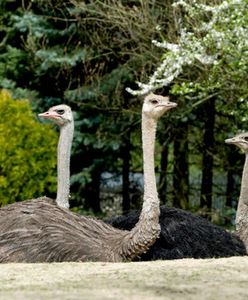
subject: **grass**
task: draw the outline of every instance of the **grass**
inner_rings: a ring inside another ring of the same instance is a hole
[[[2,264],[0,270],[0,299],[6,300],[21,299],[57,299],[62,300],[66,299],[99,300],[109,299],[150,300],[171,299],[175,300],[180,299],[192,300],[197,299],[219,299],[231,300],[248,299],[248,290],[247,286],[248,278],[248,257],[232,257],[232,258],[200,260],[189,259],[169,261],[139,262],[125,263],[64,263],[42,264]]]

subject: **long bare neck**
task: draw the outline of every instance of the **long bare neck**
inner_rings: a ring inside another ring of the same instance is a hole
[[[122,245],[122,254],[130,259],[140,254],[145,252],[156,240],[160,233],[159,216],[160,212],[159,201],[157,193],[155,172],[154,167],[154,156],[155,138],[157,121],[148,117],[143,112],[142,117],[142,139],[143,155],[144,177],[144,194],[143,205],[139,220],[136,225],[124,239]]]
[[[241,189],[240,194],[237,211],[236,218],[236,224],[237,230],[239,230],[245,222],[246,226],[248,222],[248,153],[246,153],[245,163],[244,165],[241,183]]]
[[[60,136],[57,151],[57,194],[56,201],[59,207],[69,208],[69,204],[70,182],[70,155],[74,129],[74,125],[73,120],[61,127],[60,132]]]
[[[155,139],[157,122],[153,119],[149,119],[143,113],[142,120],[142,136],[143,158],[144,184],[144,193],[143,206],[141,214],[142,218],[154,220],[156,224],[159,216],[159,201],[157,193],[156,180],[154,160]]]

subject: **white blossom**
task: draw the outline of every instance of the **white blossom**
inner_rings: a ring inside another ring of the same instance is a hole
[[[180,48],[180,46],[178,44],[174,44],[166,42],[167,41],[163,42],[159,42],[155,40],[153,40],[152,43],[158,47],[163,48],[169,50],[173,52],[178,52]]]
[[[235,51],[240,51],[240,58],[247,57],[248,38],[248,29],[244,22],[243,12],[247,9],[247,0],[232,0],[224,1],[218,5],[213,6],[200,4],[195,0],[178,0],[172,6],[176,8],[181,7],[190,17],[199,16],[204,16],[209,15],[209,21],[202,17],[202,21],[199,25],[193,32],[182,26],[181,27],[180,34],[177,39],[178,43],[171,43],[167,41],[152,41],[153,44],[165,51],[163,55],[163,60],[158,66],[150,78],[147,83],[137,83],[140,88],[136,92],[127,87],[127,91],[135,95],[148,93],[150,91],[171,84],[183,71],[184,67],[199,63],[205,65],[218,65],[218,58],[225,49],[229,50],[233,46]],[[241,58],[239,63],[245,65]],[[179,20],[179,25],[182,23]]]

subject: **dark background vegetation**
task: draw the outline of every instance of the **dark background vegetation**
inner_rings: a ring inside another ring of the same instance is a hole
[[[107,0],[103,1],[15,0],[2,0],[0,4],[0,87],[10,90],[14,99],[27,98],[34,112],[37,113],[59,103],[67,103],[75,112],[76,128],[71,161],[71,205],[74,209],[100,214],[113,211],[112,213],[126,212],[141,205],[142,193],[139,174],[142,173],[142,164],[140,130],[140,116],[142,97],[135,97],[125,91],[126,87],[136,88],[136,81],[145,81],[161,59],[162,51],[150,42],[154,39],[163,39],[176,40],[177,29],[174,22],[176,16],[171,7],[172,1],[131,1]],[[240,179],[244,157],[236,148],[225,145],[223,140],[247,127],[237,111],[244,111],[244,103],[236,101],[237,80],[235,88],[231,86],[221,97],[217,97],[216,88],[206,87],[205,97],[196,103],[194,94],[183,95],[177,92],[172,93],[170,87],[154,91],[160,94],[170,95],[172,100],[178,103],[178,108],[160,121],[158,132],[156,156],[156,167],[159,193],[162,204],[188,209],[208,217],[220,224],[228,226],[232,224],[240,188]],[[207,76],[207,72],[202,75],[201,71],[192,69],[185,76],[189,82],[201,76]],[[115,198],[120,199],[121,210],[115,209]],[[156,30],[158,24],[161,30]],[[106,177],[110,178],[106,183]]]

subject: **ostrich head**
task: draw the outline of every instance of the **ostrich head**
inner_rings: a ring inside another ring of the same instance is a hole
[[[44,118],[52,120],[55,123],[60,126],[66,125],[65,124],[73,121],[73,117],[71,109],[69,106],[62,104],[60,105],[54,106],[50,108],[47,112],[41,113],[37,116]]]
[[[166,96],[156,95],[152,93],[150,93],[150,94],[146,96],[144,100],[142,112],[148,116],[149,116],[157,120],[159,118],[167,111],[172,108],[176,107],[177,105],[176,103],[172,102],[169,101],[169,97]]]
[[[248,132],[244,133],[242,133],[237,135],[232,138],[227,139],[226,138],[225,143],[229,144],[233,144],[237,146],[243,150],[244,152],[248,154]]]

